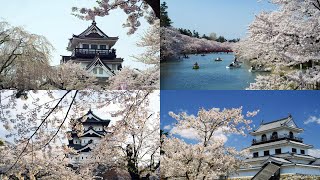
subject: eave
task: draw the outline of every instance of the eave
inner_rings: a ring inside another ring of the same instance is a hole
[[[301,128],[296,128],[285,126],[280,126],[282,127],[278,127],[266,130],[260,131],[253,131],[248,134],[250,134],[254,136],[259,135],[260,135],[270,132],[277,131],[275,130],[287,129],[297,133],[299,133],[303,132],[303,129]]]
[[[71,51],[80,43],[91,43],[104,44],[108,44],[110,49],[112,47],[113,47],[119,38],[117,37],[113,37],[104,39],[96,38],[84,38],[74,37],[72,38],[71,38],[68,44],[67,50],[70,51]]]
[[[306,144],[302,143],[298,143],[293,141],[287,140],[282,140],[280,141],[276,141],[269,143],[262,144],[251,146],[245,149],[252,150],[263,149],[272,147],[277,146],[281,146],[285,145],[294,144],[294,145],[309,149],[314,147],[311,145]]]

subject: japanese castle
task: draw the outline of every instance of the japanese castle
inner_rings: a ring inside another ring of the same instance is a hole
[[[293,179],[289,177],[295,175],[304,176],[311,176],[320,178],[320,159],[309,155],[308,150],[314,147],[304,143],[302,138],[298,137],[298,134],[303,132],[303,129],[299,128],[294,121],[290,114],[288,117],[267,123],[262,122],[259,128],[250,133],[254,138],[251,146],[247,148],[251,152],[252,157],[245,160],[248,165],[247,167],[240,168],[237,173],[230,176],[229,179],[242,179],[265,180],[274,180],[286,178]]]
[[[83,127],[83,132],[81,136],[78,136],[77,132],[74,127],[71,131],[67,132],[69,133],[69,144],[68,146],[75,149],[77,153],[78,154],[74,154],[70,155],[69,154],[70,164],[76,166],[87,159],[90,158],[90,151],[93,150],[96,145],[100,142],[101,138],[105,136],[107,132],[105,131],[106,127],[108,127],[110,120],[106,120],[102,119],[97,116],[90,110],[89,110],[86,115],[85,115],[80,118],[76,120],[81,123]]]
[[[93,73],[100,81],[104,81],[115,74],[116,71],[121,70],[122,66],[123,59],[116,56],[116,50],[112,48],[118,40],[118,37],[110,37],[106,35],[103,31],[98,28],[96,23],[94,20],[91,25],[84,31],[78,35],[73,35],[73,37],[69,39],[67,50],[73,53],[69,56],[62,56],[61,64],[70,61],[77,63],[80,63],[87,71]]]

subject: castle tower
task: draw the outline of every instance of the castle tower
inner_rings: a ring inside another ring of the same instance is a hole
[[[73,37],[69,39],[67,50],[71,52],[71,56],[62,56],[61,63],[65,63],[69,61],[79,63],[89,72],[96,76],[100,81],[104,81],[115,74],[115,72],[121,69],[123,60],[122,58],[117,58],[116,51],[113,47],[117,41],[119,37],[110,37],[106,35],[103,31],[99,29],[95,21],[93,21],[91,26],[90,26],[84,31],[78,35],[73,35]]]
[[[76,120],[79,122],[83,125],[83,134],[79,137],[75,129],[72,129],[72,130],[68,132],[70,137],[68,146],[74,148],[77,152],[79,154],[70,155],[69,158],[72,161],[69,163],[75,166],[86,160],[90,157],[90,153],[94,148],[107,133],[105,130],[108,126],[110,122],[110,120],[106,120],[102,119],[97,116],[90,110],[89,110],[86,115]]]
[[[292,175],[311,175],[320,176],[320,160],[314,157],[309,155],[308,150],[314,147],[304,143],[302,138],[297,135],[302,133],[303,129],[299,128],[294,121],[290,114],[288,117],[267,123],[262,123],[257,129],[250,133],[254,138],[251,146],[247,148],[252,156],[252,157],[245,160],[249,167],[241,168],[238,173],[230,176],[231,179],[235,178],[261,180],[278,179],[285,176]]]

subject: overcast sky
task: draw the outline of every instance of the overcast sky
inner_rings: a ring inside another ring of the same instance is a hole
[[[83,103],[82,107],[87,107],[80,111],[78,110],[76,115],[72,108],[68,116],[69,117],[65,123],[67,125],[68,121],[71,116],[75,115],[76,118],[79,118],[87,112],[91,108],[93,113],[100,117],[102,119],[107,119],[111,120],[110,125],[112,125],[117,121],[121,119],[121,117],[115,117],[110,115],[119,109],[119,104],[111,104],[107,106],[97,107],[97,103],[89,103],[91,102],[99,100],[93,96],[89,99],[87,98],[79,100],[79,93],[75,101],[79,104]],[[39,91],[36,93],[28,93],[28,100],[23,100],[19,99],[16,101],[17,103],[15,106],[16,109],[8,109],[12,111],[8,114],[14,116],[16,112],[24,112],[29,111],[34,107],[32,104],[37,97],[41,100],[37,104],[43,104],[53,100],[48,97],[46,91]],[[155,91],[149,95],[150,104],[149,106],[150,110],[155,116],[160,110],[160,102],[159,91]],[[49,106],[52,107],[57,103],[60,97],[62,97],[67,91],[53,91],[53,96],[58,99],[58,100],[49,103]],[[5,130],[1,121],[0,122],[0,138],[12,142],[12,139],[8,139],[4,136],[10,133],[6,130]],[[4,99],[8,95],[15,91],[7,91],[1,93],[1,101],[2,105],[6,104],[8,99]],[[63,107],[63,111],[59,111],[59,113],[53,116],[63,119],[67,111],[68,106],[67,105]],[[43,114],[49,110],[43,107],[37,114],[39,119],[38,124],[40,123],[43,118]],[[66,99],[68,104],[71,103],[72,98],[76,92],[73,91],[67,95],[65,99]],[[29,105],[29,107],[26,111],[22,108],[25,103]],[[103,93],[113,93],[113,91],[106,91]],[[15,119],[18,121],[20,119]],[[8,117],[8,115],[5,116]]]

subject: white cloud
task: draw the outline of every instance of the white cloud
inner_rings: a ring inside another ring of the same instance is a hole
[[[171,129],[171,125],[166,125],[166,127],[165,125],[163,129],[166,130],[170,130]]]
[[[187,129],[179,129],[175,127],[173,127],[170,132],[171,133],[179,136],[186,139],[193,140],[200,140],[200,137],[195,129],[191,128]],[[219,128],[218,130],[214,132],[213,137],[213,139],[219,140],[223,140],[221,141],[225,142],[229,139],[227,137],[223,132],[222,128]]]
[[[220,111],[220,108],[212,108],[212,110],[219,111]]]
[[[307,150],[309,151],[309,155],[319,158],[320,158],[320,149],[309,149],[311,150]]]
[[[223,140],[224,144],[228,139],[228,138],[223,132],[222,128],[219,128],[214,134],[214,136],[213,134],[214,139],[221,140]]]
[[[170,132],[171,133],[177,135],[178,135],[183,138],[193,140],[199,140],[200,138],[196,130],[192,128],[186,129],[179,129],[175,127],[173,127]]]
[[[320,124],[320,117],[313,116],[309,116],[309,117],[305,122],[304,120],[304,124],[315,123]]]

